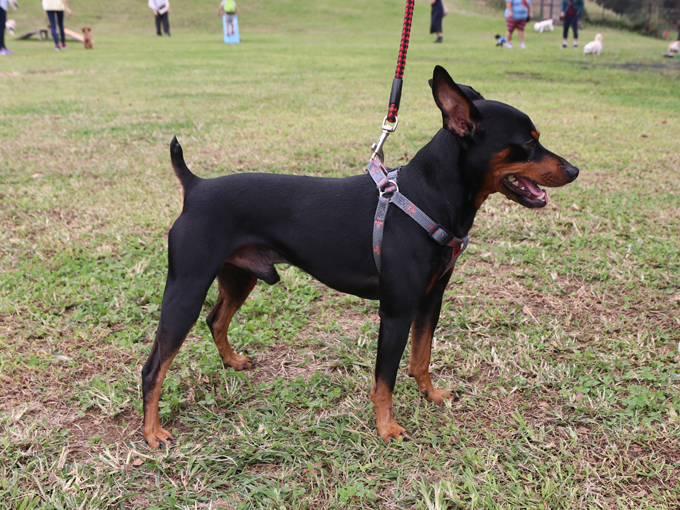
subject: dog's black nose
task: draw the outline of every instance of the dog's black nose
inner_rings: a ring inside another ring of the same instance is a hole
[[[566,174],[569,178],[569,182],[573,181],[578,177],[579,173],[579,169],[576,167],[567,162],[566,161],[564,166]]]

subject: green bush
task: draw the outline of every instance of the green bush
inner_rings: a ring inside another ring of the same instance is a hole
[[[623,15],[619,17],[615,12],[607,9],[603,10],[601,6],[587,2],[585,7],[583,19],[592,24],[611,28],[625,30],[647,36],[659,38],[666,38],[668,32],[672,33],[675,29],[672,23],[665,19],[657,16],[650,16],[641,10],[634,13]]]

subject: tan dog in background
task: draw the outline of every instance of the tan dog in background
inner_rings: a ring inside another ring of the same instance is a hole
[[[83,26],[82,31],[84,35],[84,45],[85,49],[91,49],[93,48],[92,43],[91,29],[88,27],[84,27]]]

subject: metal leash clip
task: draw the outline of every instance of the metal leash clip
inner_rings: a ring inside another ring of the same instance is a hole
[[[394,125],[389,124],[386,116],[383,121],[382,126],[382,133],[377,143],[375,143],[370,147],[373,151],[372,159],[376,157],[384,164],[384,156],[383,147],[386,140],[388,136],[396,130],[398,125],[398,117],[395,117]]]

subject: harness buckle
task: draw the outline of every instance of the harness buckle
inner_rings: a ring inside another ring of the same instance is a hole
[[[399,187],[395,180],[385,180],[384,186],[383,184],[379,189],[379,196],[383,198],[386,194],[388,196],[384,197],[390,199],[394,194],[399,192]]]
[[[430,237],[436,242],[441,245],[446,246],[456,237],[447,231],[442,227],[440,225],[436,225],[434,229],[429,232]]]

